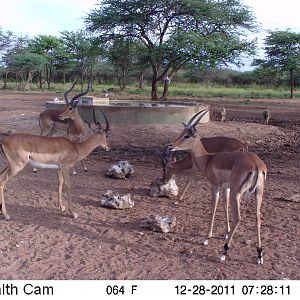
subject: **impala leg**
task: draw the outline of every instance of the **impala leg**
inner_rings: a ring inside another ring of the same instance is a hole
[[[226,229],[226,240],[228,237],[228,235],[230,231],[229,216],[229,206],[230,194],[230,190],[229,188],[225,188],[223,198],[224,196],[223,202],[225,214],[225,218],[226,224],[225,223]]]
[[[77,171],[76,173],[75,167],[72,167],[72,175],[77,175]]]
[[[9,166],[6,167],[0,174],[0,195],[1,207],[1,211],[3,214],[5,218],[5,220],[10,220],[10,217],[7,212],[4,197],[4,188],[9,179],[16,175],[19,171],[23,169],[26,164],[27,163],[19,163],[19,165],[15,165],[17,166],[13,169]]]
[[[184,197],[187,190],[191,183],[192,182],[188,181],[185,186],[182,193],[181,194],[179,198],[180,201],[184,201]]]
[[[10,217],[7,212],[4,199],[4,189],[5,185],[8,180],[8,167],[7,167],[1,172],[0,177],[0,189],[1,207],[1,211],[3,214],[6,220],[9,220],[10,218]]]
[[[255,191],[256,205],[256,213],[257,231],[257,244],[258,260],[258,264],[263,264],[263,251],[261,241],[261,235],[260,231],[261,223],[261,215],[260,210],[262,201],[263,193],[263,189],[258,189]]]
[[[65,211],[65,207],[63,203],[62,188],[63,190],[64,179],[62,170],[58,170],[57,172],[59,181],[58,198],[58,204],[62,211]]]
[[[241,219],[240,210],[240,204],[241,194],[239,193],[231,193],[234,195],[230,195],[230,197],[232,208],[232,213],[233,219],[232,224],[232,228],[229,233],[224,246],[224,251],[222,257],[221,255],[221,259],[223,262],[226,258],[226,256],[228,253],[233,236],[236,231]]]
[[[75,220],[78,216],[77,213],[73,211],[72,194],[70,178],[70,173],[69,175],[70,169],[71,168],[64,168],[62,169],[64,180],[64,182],[67,190],[68,202],[68,207],[69,211],[73,216]]]
[[[212,185],[211,192],[211,207],[210,222],[207,238],[203,243],[204,245],[208,245],[208,239],[212,237],[212,233],[213,229],[215,215],[217,207],[219,197],[219,193],[220,189],[219,186]]]
[[[84,170],[84,172],[87,172],[88,169],[87,169],[84,159],[82,159],[81,162],[81,164]]]

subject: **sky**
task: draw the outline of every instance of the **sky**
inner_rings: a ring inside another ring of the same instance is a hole
[[[97,0],[9,0],[1,3],[1,10],[0,27],[4,30],[9,30],[18,35],[27,35],[34,37],[40,34],[59,36],[61,32],[65,30],[70,31],[75,31],[84,28],[84,17],[100,2]],[[294,32],[300,32],[299,4],[299,0],[287,0],[281,1],[277,0],[243,0],[243,3],[251,7],[256,17],[258,22],[261,26],[261,31],[256,35],[259,39],[259,44],[262,44],[263,40],[266,35],[268,30],[283,30],[290,29]]]

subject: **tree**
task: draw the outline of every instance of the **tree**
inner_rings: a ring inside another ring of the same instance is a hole
[[[31,52],[44,56],[46,60],[45,69],[46,76],[46,80],[49,90],[50,86],[54,72],[59,68],[63,68],[67,62],[69,58],[66,47],[64,45],[62,39],[49,35],[40,35],[29,42],[29,47]],[[39,76],[40,88],[42,88],[42,77],[40,72]]]
[[[87,30],[98,35],[101,42],[107,43],[114,39],[125,38],[140,41],[143,45],[143,51],[147,56],[152,69],[152,83],[151,100],[158,100],[158,83],[166,77],[170,79],[182,68],[190,62],[207,65],[216,65],[227,62],[234,63],[242,52],[252,53],[254,44],[246,40],[245,35],[247,31],[255,29],[255,22],[253,14],[248,7],[242,4],[240,0],[127,0],[103,0],[98,8],[92,10],[85,19]]]
[[[133,64],[133,47],[134,47],[133,43],[129,40],[124,39],[122,38],[123,39],[118,39],[114,41],[108,51],[108,57],[114,68],[115,72],[117,76],[118,82],[119,85],[122,90],[125,89],[127,82],[129,70],[130,68]]]
[[[1,73],[3,73],[4,81],[3,89],[6,89],[7,85],[8,71],[9,73],[9,71],[5,64],[4,59],[5,56],[13,46],[16,39],[16,37],[9,31],[4,32],[0,26],[0,65],[2,70]]]
[[[4,76],[4,84],[3,89],[6,89],[7,87],[8,76],[10,72],[15,72],[15,66],[12,65],[13,57],[14,55],[19,54],[22,52],[24,52],[28,45],[29,39],[27,36],[20,36],[18,37],[13,35],[13,34],[9,32],[7,33],[11,36],[10,39],[10,43],[6,43],[4,48],[2,48],[1,64],[3,64]]]
[[[265,45],[264,49],[266,54],[266,59],[258,59],[254,60],[253,65],[262,67],[264,69],[274,71],[285,72],[289,72],[290,80],[290,97],[293,98],[294,94],[294,72],[300,69],[300,33],[295,33],[288,30],[284,31],[274,31],[269,33],[265,40]]]
[[[93,65],[96,60],[98,55],[100,55],[101,51],[95,42],[92,38],[88,36],[86,32],[82,30],[76,32],[70,31],[72,32],[66,31],[62,32],[62,38],[66,46],[69,50],[72,59],[76,60],[79,64],[79,68],[81,83],[81,89],[82,91],[84,79],[89,72],[90,78],[93,73]]]
[[[32,53],[27,51],[23,51],[19,53],[13,53],[8,57],[7,62],[9,68],[18,74],[22,80],[22,89],[26,89],[28,85],[32,80],[35,72],[39,72],[43,68],[47,61],[46,58],[41,55],[34,53]]]

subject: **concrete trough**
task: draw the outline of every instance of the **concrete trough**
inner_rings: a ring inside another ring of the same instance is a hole
[[[109,102],[109,104],[101,103],[86,104],[82,103],[78,107],[79,112],[83,120],[93,122],[93,115],[92,111],[94,108],[97,118],[101,122],[104,120],[100,111],[101,109],[106,115],[111,124],[126,124],[130,125],[145,124],[178,124],[182,122],[188,122],[193,115],[204,109],[209,109],[209,106],[198,102],[151,102],[135,100],[127,101],[129,100],[114,100]],[[65,105],[64,101],[46,101],[46,109],[64,109]],[[201,123],[209,122],[210,117],[208,113],[202,118]]]

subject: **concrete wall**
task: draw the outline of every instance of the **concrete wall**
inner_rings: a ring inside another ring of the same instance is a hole
[[[115,105],[111,106],[79,105],[78,107],[80,114],[85,121],[93,122],[93,116],[92,109],[94,108],[97,117],[102,123],[104,119],[100,111],[101,110],[104,112],[111,124],[179,124],[182,122],[188,122],[193,115],[202,110],[210,107],[207,105],[196,104],[198,105],[176,106],[152,106],[148,107],[138,106],[117,106]],[[46,106],[47,109],[63,109],[66,104],[51,101],[47,101]],[[200,122],[205,123],[209,121],[209,114],[206,114]]]

